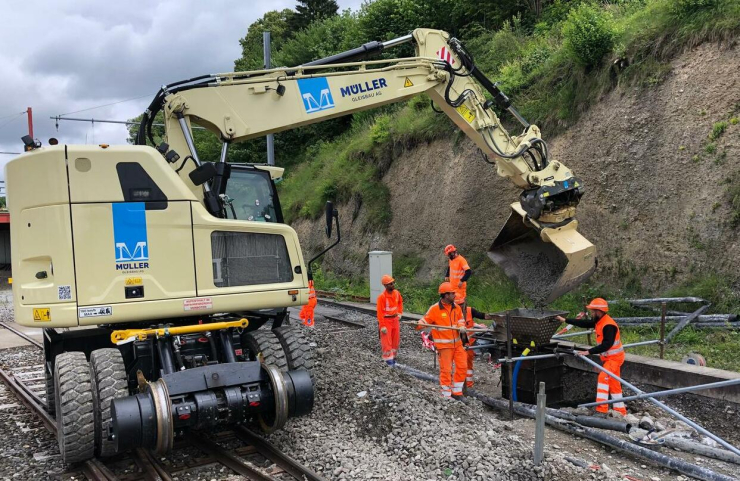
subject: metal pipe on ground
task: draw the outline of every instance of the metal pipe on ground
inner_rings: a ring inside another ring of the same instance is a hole
[[[735,447],[723,439],[710,432],[701,426],[669,407],[657,400],[649,397],[647,399],[654,404],[674,417],[682,421],[699,432],[709,437],[734,453],[740,455],[740,451]],[[590,364],[640,395],[645,393],[620,377],[612,373],[587,357],[579,354],[574,354],[579,358]]]
[[[566,420],[550,415],[550,408],[545,419],[546,424],[568,433],[574,434],[648,460],[668,469],[673,469],[685,475],[705,481],[733,481],[734,478],[713,471],[651,450],[602,433],[594,429],[575,425]],[[505,412],[509,412],[509,403],[502,400],[494,399],[470,389],[468,391],[469,395],[478,399],[486,405]],[[403,370],[413,376],[423,380],[432,381],[437,381],[436,376],[396,362],[395,367]],[[515,403],[513,407],[515,413],[524,417],[535,418],[535,410],[520,403]]]
[[[649,393],[645,393],[632,396],[628,396],[620,399],[587,403],[579,405],[579,407],[590,407],[617,402],[624,402],[641,399],[650,398],[664,397],[676,394],[723,387],[740,384],[740,379],[730,379],[732,380],[720,381],[718,382],[680,388]]]
[[[738,316],[733,314],[709,314],[707,315],[701,315],[696,318],[695,324],[727,322],[735,322],[738,320]],[[661,322],[661,316],[646,316],[644,317],[618,317],[613,319],[619,324],[633,324],[637,323],[646,324],[657,324]],[[679,322],[692,313],[667,313],[666,322]],[[558,338],[564,336],[553,336],[553,338]]]
[[[704,305],[682,320],[675,326],[673,330],[666,335],[665,339],[665,343],[670,343],[673,337],[679,333],[682,329],[710,307],[710,304],[706,304]]]
[[[726,450],[709,446],[673,435],[665,436],[665,445],[685,452],[704,456],[735,464],[740,464],[740,456]]]
[[[677,303],[709,303],[706,300],[698,297],[667,297],[665,298],[655,298],[637,299],[615,300],[606,301],[610,304],[615,304],[621,302],[625,302],[635,306],[653,304],[659,304],[664,302],[668,303],[672,302]]]

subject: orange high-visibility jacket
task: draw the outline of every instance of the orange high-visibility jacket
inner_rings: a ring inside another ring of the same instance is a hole
[[[449,306],[440,301],[430,307],[424,317],[424,322],[435,325],[453,327],[464,327],[465,323],[461,308],[457,305],[453,304]],[[461,345],[462,341],[458,331],[454,330],[444,330],[432,329],[432,336],[437,350],[442,349],[451,349]]]
[[[595,326],[595,330],[597,345],[602,343],[603,337],[603,331],[606,326],[610,325],[614,326],[617,330],[614,343],[606,352],[600,354],[600,358],[603,360],[607,360],[624,361],[624,350],[621,342],[619,329],[617,324],[609,315],[604,314]]]
[[[470,268],[466,260],[463,256],[460,255],[449,261],[449,276],[450,282],[455,290],[456,296],[456,302],[460,303],[466,299],[466,290],[467,282],[463,282],[462,287],[458,287],[459,282],[465,274],[465,271]]]
[[[380,324],[387,320],[396,319],[403,314],[403,299],[400,293],[396,288],[389,294],[386,289],[377,297],[377,317]]]

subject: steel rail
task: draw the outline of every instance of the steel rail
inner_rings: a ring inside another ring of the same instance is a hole
[[[21,331],[9,326],[6,322],[0,322],[0,326],[14,333],[25,340],[37,347],[43,350],[43,344],[37,341]]]
[[[274,463],[296,479],[308,481],[326,481],[326,479],[298,462],[280,450],[270,442],[243,426],[239,426],[235,429],[235,433],[238,438],[254,447],[259,453]]]
[[[273,477],[263,473],[250,464],[248,464],[237,456],[227,451],[217,444],[211,441],[195,435],[191,435],[187,438],[191,445],[199,449],[208,454],[221,464],[252,481],[275,481]]]

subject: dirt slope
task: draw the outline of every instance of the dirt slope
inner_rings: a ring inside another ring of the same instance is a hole
[[[740,280],[740,227],[733,228],[728,220],[731,213],[727,179],[740,173],[740,125],[730,125],[716,143],[716,152],[709,154],[705,149],[713,123],[727,118],[740,110],[740,48],[721,49],[714,45],[703,45],[675,59],[668,79],[651,90],[616,89],[581,117],[579,122],[560,137],[547,138],[553,158],[561,160],[586,181],[587,190],[578,214],[581,232],[598,247],[600,264],[596,279],[609,283],[615,277],[631,277],[649,289],[661,289],[686,279],[694,273],[712,271],[728,275],[737,284]],[[481,255],[487,249],[508,215],[510,203],[516,200],[518,192],[512,185],[495,175],[494,169],[482,160],[469,140],[456,137],[437,141],[403,152],[394,160],[383,180],[390,188],[393,219],[386,233],[365,232],[363,208],[354,202],[340,207],[345,242],[326,259],[330,267],[347,275],[366,272],[368,251],[376,249],[415,254],[425,259],[422,276],[437,275],[445,264],[441,248],[452,242],[465,254]],[[302,220],[294,224],[308,256],[324,243],[322,223]]]

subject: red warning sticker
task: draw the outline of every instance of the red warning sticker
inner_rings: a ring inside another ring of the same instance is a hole
[[[212,297],[204,297],[202,298],[195,298],[187,299],[183,301],[183,307],[185,311],[206,310],[213,308]]]

